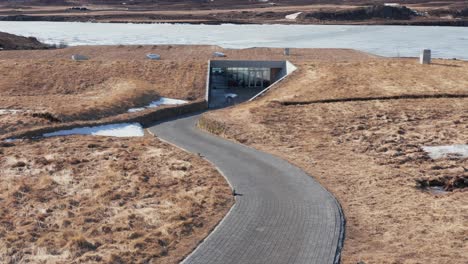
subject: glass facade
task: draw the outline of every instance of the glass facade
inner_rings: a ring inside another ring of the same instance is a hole
[[[263,88],[268,87],[271,83],[271,72],[270,68],[244,68],[235,67],[231,68],[212,68],[212,78],[217,79],[218,83],[217,88]]]

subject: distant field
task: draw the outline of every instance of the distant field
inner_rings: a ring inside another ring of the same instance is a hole
[[[56,0],[44,2],[31,0],[18,3],[0,2],[0,20],[29,21],[88,21],[111,22],[187,23],[204,24],[234,23],[249,24],[255,23],[308,24],[392,24],[397,23],[403,25],[409,24],[420,25],[467,25],[468,18],[465,12],[458,12],[467,8],[465,1],[446,1],[391,1],[408,7],[420,13],[409,16],[401,16],[399,9],[388,8],[383,13],[370,11],[361,12],[364,8],[374,5],[383,5],[386,1],[322,1],[291,0],[283,1],[250,1],[246,0],[230,1],[226,0],[206,1],[155,1],[87,1],[84,10],[69,9],[75,6],[80,6],[77,2]],[[295,20],[286,19],[285,16],[297,12],[303,12]]]

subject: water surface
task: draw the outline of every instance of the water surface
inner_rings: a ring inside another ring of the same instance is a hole
[[[86,23],[75,22],[0,22],[0,31],[27,36],[35,36],[46,43],[58,43],[63,41],[71,45],[166,44],[209,44],[218,45],[227,48],[270,47],[312,48],[350,48],[364,51],[384,56],[419,56],[420,49],[431,48],[434,57],[468,59],[468,28],[460,27],[414,26],[353,26],[331,25],[235,25],[231,24],[217,25],[161,24]]]

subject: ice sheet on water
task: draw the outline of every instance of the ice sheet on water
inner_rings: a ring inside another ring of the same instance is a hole
[[[113,124],[97,126],[76,128],[71,129],[67,130],[62,130],[50,133],[47,133],[42,136],[46,137],[58,136],[75,135],[96,135],[101,136],[124,137],[140,137],[144,136],[144,131],[142,127],[139,123],[120,123],[118,124]]]
[[[225,48],[271,47],[310,48],[348,48],[362,50],[384,56],[419,56],[420,50],[430,44],[430,48],[433,52],[433,57],[468,59],[468,37],[468,27],[409,26],[373,25],[366,26],[358,25],[236,25],[232,24],[212,25],[166,24],[85,23],[71,22],[52,22],[0,21],[0,31],[26,36],[34,36],[47,43],[53,43],[66,42],[69,46],[84,45],[121,45],[144,44],[151,45],[155,43],[162,44],[200,44],[219,45]]]

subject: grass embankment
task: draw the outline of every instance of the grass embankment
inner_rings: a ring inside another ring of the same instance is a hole
[[[0,82],[0,109],[17,109],[25,111],[14,115],[1,115],[2,123],[1,129],[3,133],[36,126],[87,120],[96,120],[124,113],[130,108],[144,106],[162,96],[173,98],[185,99],[191,101],[203,98],[205,83],[206,63],[191,62],[181,63],[170,61],[162,62],[144,61],[95,61],[75,62],[62,59],[33,61],[29,60],[0,60],[1,77]]]
[[[312,61],[298,64],[299,70],[260,100],[231,108],[205,114],[199,125],[214,133],[280,156],[303,168],[334,194],[343,206],[347,221],[346,239],[342,258],[344,263],[437,263],[464,263],[468,256],[466,252],[467,217],[466,210],[468,171],[468,159],[453,157],[433,161],[420,147],[427,145],[468,144],[468,79],[466,62],[437,60],[431,65],[419,65],[415,59],[380,59],[361,62],[335,62],[325,63]],[[441,98],[389,100],[353,101],[352,98],[399,96],[408,94],[433,96],[440,94],[464,95],[464,98]],[[419,187],[424,180],[440,180],[445,183],[445,192],[435,194]],[[329,100],[350,98],[350,102],[306,103],[320,100]]]

